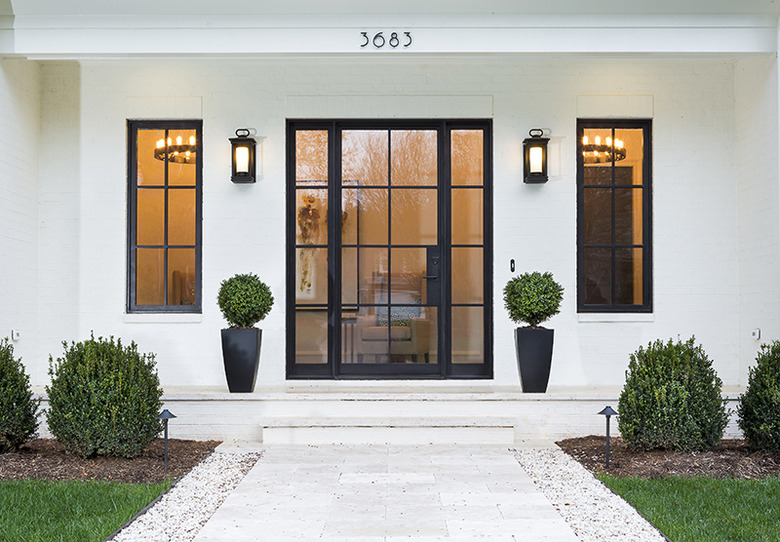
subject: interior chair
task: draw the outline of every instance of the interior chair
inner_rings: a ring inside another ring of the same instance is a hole
[[[433,346],[433,324],[426,316],[425,309],[422,305],[422,277],[418,275],[389,275],[385,273],[375,273],[367,287],[367,301],[377,304],[387,303],[388,278],[393,286],[391,303],[408,304],[407,306],[391,306],[389,315],[387,306],[362,307],[357,318],[356,351],[360,360],[367,361],[365,356],[371,356],[378,362],[390,362],[427,363]],[[388,353],[388,334],[390,339],[390,347]]]

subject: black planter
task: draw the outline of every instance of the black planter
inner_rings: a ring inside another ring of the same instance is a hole
[[[521,379],[522,391],[526,393],[542,393],[546,392],[549,379],[552,358],[554,330],[542,328],[516,328],[515,333],[517,358]]]
[[[230,392],[253,392],[259,363],[262,330],[255,328],[245,328],[243,329],[221,329],[223,358],[228,387]]]

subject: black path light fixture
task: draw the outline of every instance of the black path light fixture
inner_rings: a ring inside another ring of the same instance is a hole
[[[231,154],[232,170],[231,181],[234,183],[256,183],[256,140],[250,136],[251,130],[247,128],[240,128],[235,131],[236,137],[229,139],[231,143]]]
[[[165,474],[169,473],[168,472],[168,421],[172,419],[177,417],[168,410],[164,409],[158,416],[157,418],[163,420],[164,426],[164,466]]]
[[[610,420],[611,416],[619,414],[610,406],[606,406],[603,410],[597,413],[606,417],[606,469],[609,470],[610,458]]]
[[[529,131],[529,138],[524,139],[523,143],[524,165],[524,183],[546,183],[548,180],[548,169],[547,164],[548,160],[547,151],[547,146],[549,138],[542,137],[545,132],[540,128],[536,128]]]

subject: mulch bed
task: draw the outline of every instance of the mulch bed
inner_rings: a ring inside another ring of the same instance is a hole
[[[21,446],[18,451],[0,454],[0,480],[23,479],[64,480],[102,480],[135,483],[151,483],[179,477],[186,473],[212,452],[220,442],[216,441],[200,441],[170,439],[168,443],[169,466],[167,476],[164,470],[164,442],[161,438],[153,441],[141,455],[132,459],[113,457],[100,457],[83,459],[68,451],[53,439],[35,439]]]
[[[213,451],[220,442],[169,439],[169,469],[167,477],[164,471],[163,439],[154,440],[140,456],[132,459],[108,457],[83,459],[69,452],[53,439],[35,439],[25,444],[15,452],[0,454],[0,480],[20,479],[69,480],[107,480],[136,483],[160,482],[168,478],[177,478],[185,474]],[[780,454],[750,452],[743,440],[724,440],[715,450],[707,452],[679,452],[664,450],[645,452],[629,450],[621,438],[611,438],[610,473],[617,476],[632,476],[648,478],[659,478],[673,476],[708,476],[720,478],[758,479],[780,475]],[[563,450],[593,473],[604,472],[606,439],[602,436],[588,436],[562,440],[557,443]]]
[[[610,466],[609,473],[616,476],[630,476],[646,478],[661,478],[675,476],[705,476],[719,478],[760,479],[772,476],[780,476],[780,454],[775,453],[751,452],[743,440],[724,440],[714,451],[702,452],[679,452],[667,450],[658,450],[646,452],[629,450],[621,438],[612,438],[610,442]],[[564,440],[556,442],[563,450],[593,473],[605,472],[605,459],[606,439],[602,436],[589,436]]]

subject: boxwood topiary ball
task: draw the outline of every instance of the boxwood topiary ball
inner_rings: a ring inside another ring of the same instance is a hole
[[[248,328],[253,326],[264,318],[270,311],[273,305],[274,299],[268,286],[253,274],[238,274],[221,282],[217,301],[223,315],[232,328]]]
[[[551,273],[529,272],[509,280],[504,289],[504,301],[511,320],[517,323],[524,322],[532,327],[536,327],[558,313],[563,296],[563,287],[554,280]]]

